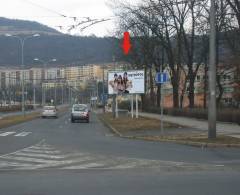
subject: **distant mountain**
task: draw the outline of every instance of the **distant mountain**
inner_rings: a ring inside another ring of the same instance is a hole
[[[61,33],[56,30],[45,25],[41,24],[37,22],[22,20],[11,19],[0,17],[0,34],[4,34],[8,33],[13,34],[30,34],[37,33],[53,35],[60,35]]]
[[[66,35],[59,32],[53,29],[36,22],[27,21],[19,20],[13,20],[4,18],[0,18],[0,66],[19,66],[21,63],[21,49],[19,41],[13,37],[6,37],[5,34],[7,33],[16,34],[19,36],[23,37],[38,33],[40,34],[40,37],[36,37],[28,39],[25,43],[24,50],[24,64],[27,66],[36,66],[40,64],[33,61],[34,58],[38,58],[47,61],[55,57],[57,60],[56,64],[60,65],[73,64],[101,63],[108,62],[112,62],[112,57],[116,48],[116,39],[111,37],[105,38],[101,38],[93,36],[83,37]]]

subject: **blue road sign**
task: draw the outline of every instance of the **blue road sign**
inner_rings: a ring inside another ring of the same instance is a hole
[[[160,73],[159,72],[157,73],[156,74],[155,80],[157,84],[163,84],[167,82],[168,82],[168,74],[166,72]]]
[[[108,94],[103,94],[105,95],[101,94],[101,101],[103,102],[104,101],[105,103],[108,98]]]

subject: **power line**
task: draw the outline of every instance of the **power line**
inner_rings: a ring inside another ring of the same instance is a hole
[[[39,8],[46,10],[52,13],[54,13],[62,17],[68,17],[66,15],[61,13],[57,11],[46,7],[39,4],[33,2],[29,0],[22,0],[25,1],[27,3]]]

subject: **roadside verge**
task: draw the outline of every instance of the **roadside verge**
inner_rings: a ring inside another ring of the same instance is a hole
[[[161,121],[156,119],[152,119],[143,117],[139,117],[138,119],[133,119],[129,117],[121,117],[117,119],[112,118],[111,114],[98,114],[98,118],[116,135],[123,138],[144,140],[149,141],[171,142],[173,143],[182,144],[199,147],[240,147],[240,139],[225,135],[220,135],[215,139],[208,140],[207,136],[207,132],[189,128],[170,123],[164,123],[164,132],[160,132],[160,125]]]
[[[28,113],[26,114],[25,117],[21,115],[15,115],[3,117],[0,120],[0,129],[8,127],[22,123],[33,120],[40,117],[41,115],[41,111],[37,110],[39,111]],[[67,105],[66,107],[61,107],[59,108],[59,112],[64,112],[68,109]]]

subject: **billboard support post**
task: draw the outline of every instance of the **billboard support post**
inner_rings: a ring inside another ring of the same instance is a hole
[[[114,118],[116,118],[116,95],[113,95],[112,108],[113,119]]]
[[[134,98],[132,94],[131,96],[131,113],[132,119],[134,117],[133,106],[133,100]]]
[[[116,115],[115,115],[117,119],[118,117],[118,105],[117,94],[115,99],[116,105],[116,109],[115,107],[116,111]]]
[[[136,118],[138,118],[138,94],[136,94]]]

